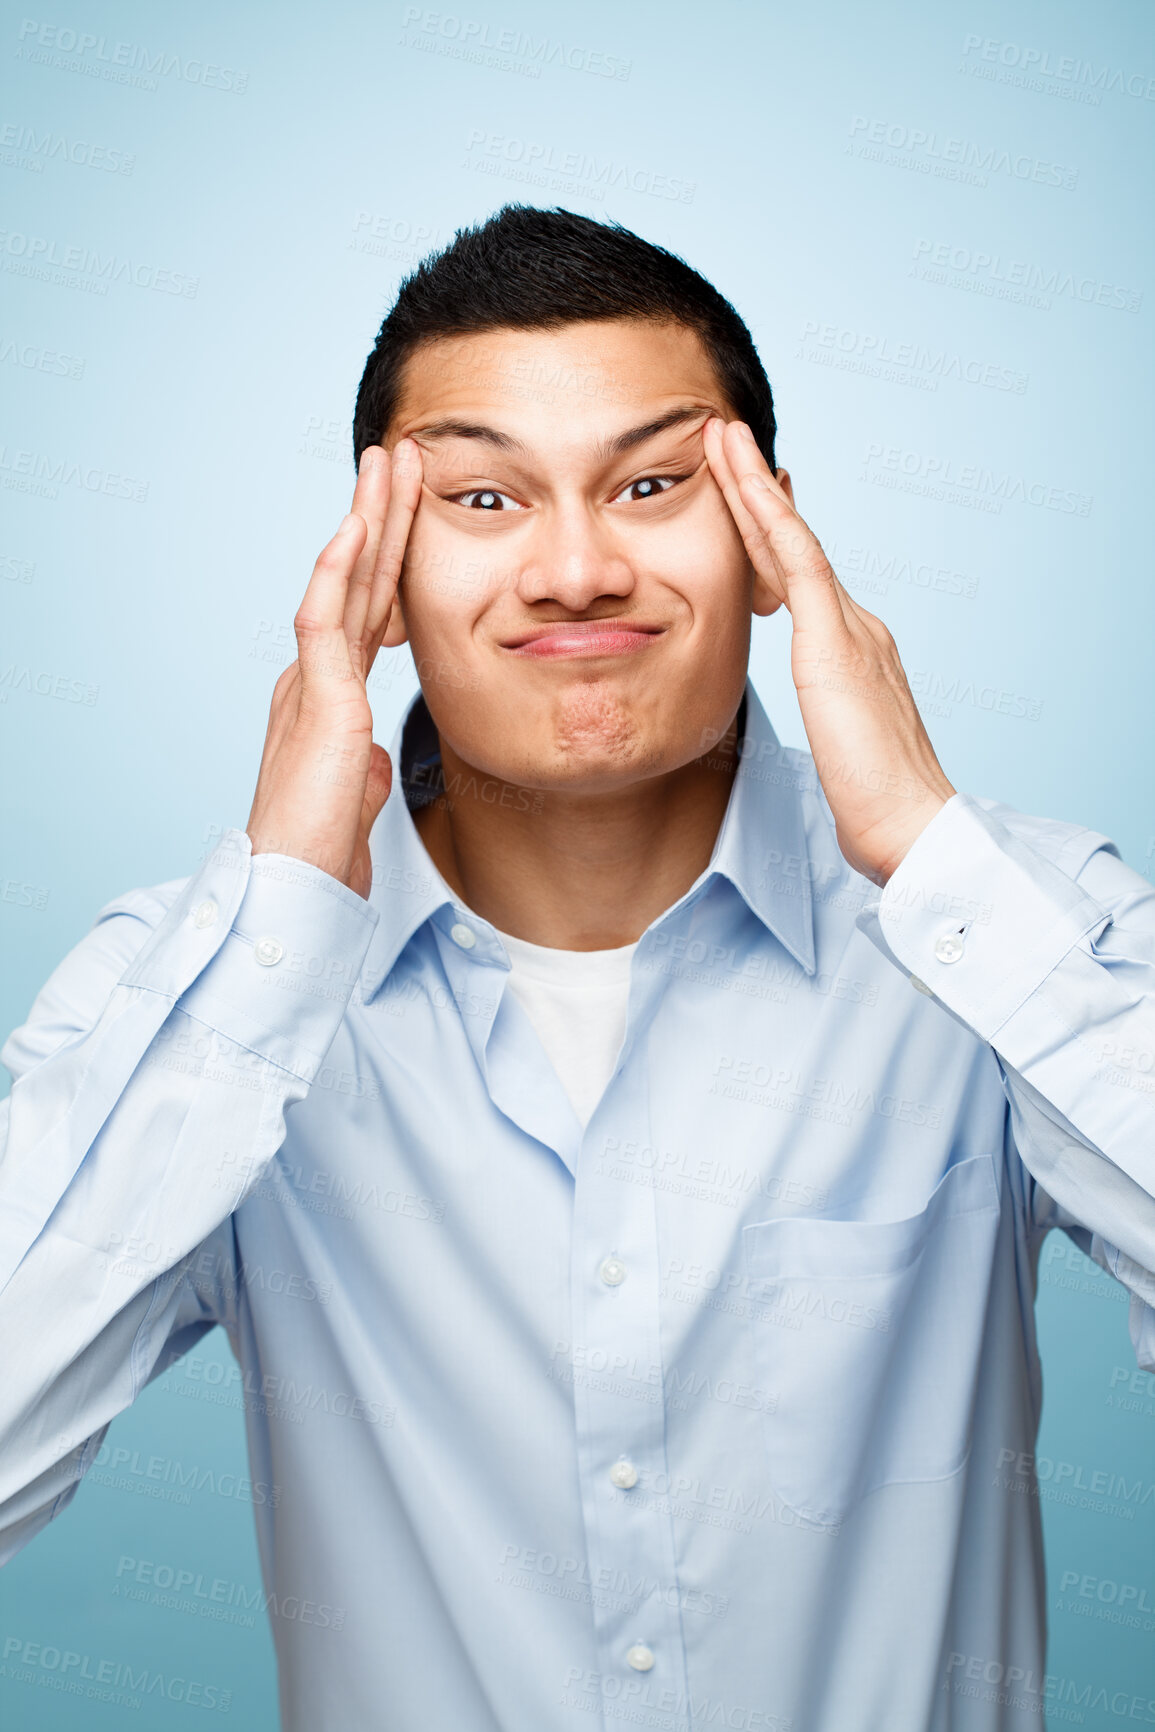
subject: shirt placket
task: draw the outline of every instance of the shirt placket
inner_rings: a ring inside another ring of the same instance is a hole
[[[654,1190],[614,1178],[604,1152],[608,1138],[650,1140],[650,1066],[645,1062],[646,1034],[662,986],[661,977],[639,971],[653,944],[647,933],[635,953],[626,1041],[618,1067],[585,1131],[576,1165],[571,1277],[573,1336],[571,1347],[575,1419],[591,1596],[606,1727],[619,1725],[631,1706],[660,1714],[659,1724],[679,1725],[688,1686],[673,1519],[665,1489],[669,1484],[660,1319],[660,1255]]]

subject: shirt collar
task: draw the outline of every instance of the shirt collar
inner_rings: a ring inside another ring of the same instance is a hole
[[[805,801],[818,787],[812,759],[807,753],[781,745],[752,684],[748,678],[744,698],[744,725],[739,744],[739,765],[712,856],[703,878],[722,876],[734,886],[752,912],[781,943],[809,976],[816,969]]]
[[[750,680],[746,681],[744,726],[739,747],[739,765],[709,865],[683,900],[703,891],[712,877],[728,879],[760,922],[778,939],[808,975],[815,972],[812,897],[805,865],[808,854],[803,796],[817,787],[811,759],[805,753],[781,746]],[[434,865],[417,832],[412,813],[437,796],[442,786],[437,734],[422,693],[417,693],[397,728],[390,749],[396,782],[369,836],[373,876],[368,902],[379,913],[361,975],[362,997],[367,1001],[379,990],[410,938],[427,919],[459,901]]]

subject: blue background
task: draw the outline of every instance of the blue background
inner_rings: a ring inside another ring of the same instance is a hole
[[[1151,777],[1150,378],[1151,225],[1144,212],[1155,104],[1155,38],[1145,4],[817,5],[791,11],[731,1],[564,5],[495,0],[452,15],[404,5],[100,5],[75,1],[1,23],[0,583],[7,820],[0,867],[4,1031],[22,1021],[37,987],[115,893],[192,873],[221,828],[246,823],[275,675],[293,657],[291,622],[312,562],[349,504],[349,416],[364,357],[402,274],[457,227],[516,199],[611,217],[683,255],[727,293],[750,325],[772,381],[797,498],[850,590],[893,629],[946,772],[958,787],[1103,831],[1150,877],[1155,851]],[[219,1331],[112,1425],[106,1464],[0,1579],[0,1634],[197,1680],[252,1732],[277,1727],[273,1650],[262,1613],[250,1506],[218,1491],[154,1499],[153,1455],[244,1474],[242,1410]],[[1039,1306],[1046,1386],[1041,1452],[1053,1672],[1113,1692],[1155,1698],[1155,1378],[1134,1372],[1123,1291],[1056,1235],[1044,1247]],[[15,1680],[0,1672],[0,1706],[20,1728],[185,1727],[221,1711],[153,1698],[138,1712]],[[756,623],[753,674],[781,737],[802,745],[784,615]],[[405,650],[383,655],[370,685],[384,743],[416,684]],[[1129,1515],[1103,1516],[1052,1494],[1103,1470],[1140,1486]],[[228,1584],[216,1602],[136,1584],[186,1570]],[[1123,1584],[1143,1593],[1137,1628],[1113,1620]],[[1088,1709],[1086,1726],[1116,1725],[1117,1715]]]

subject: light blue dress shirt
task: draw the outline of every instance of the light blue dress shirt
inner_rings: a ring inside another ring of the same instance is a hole
[[[508,958],[492,926],[454,898],[419,840],[408,803],[438,796],[434,734],[419,697],[393,743],[403,776],[373,830],[370,900],[231,829],[191,877],[117,897],[55,971],[0,1055],[15,1077],[0,1184],[0,1556],[18,1550],[70,1501],[118,1412],[219,1322],[243,1371],[255,1515],[288,1732],[585,1732],[629,1726],[819,1732],[1035,1731],[1079,1682],[1044,1670],[1044,1587],[1034,1451],[1041,1393],[1032,1310],[1040,1240],[1057,1225],[1131,1290],[1131,1332],[1140,1365],[1155,1369],[1155,892],[1101,835],[959,792],[937,814],[881,894],[844,864],[809,756],[781,747],[749,686],[740,768],[708,869],[643,935],[633,959],[627,1031],[615,1072],[584,1131],[508,983]],[[1070,1494],[1108,1504],[1134,1494],[1097,1474]]]

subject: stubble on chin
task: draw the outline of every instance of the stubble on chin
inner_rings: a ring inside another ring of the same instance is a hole
[[[579,681],[570,686],[559,698],[555,715],[554,735],[556,749],[562,761],[575,767],[584,763],[593,768],[600,765],[636,765],[639,755],[644,756],[644,746],[636,718],[618,696],[599,681]]]

